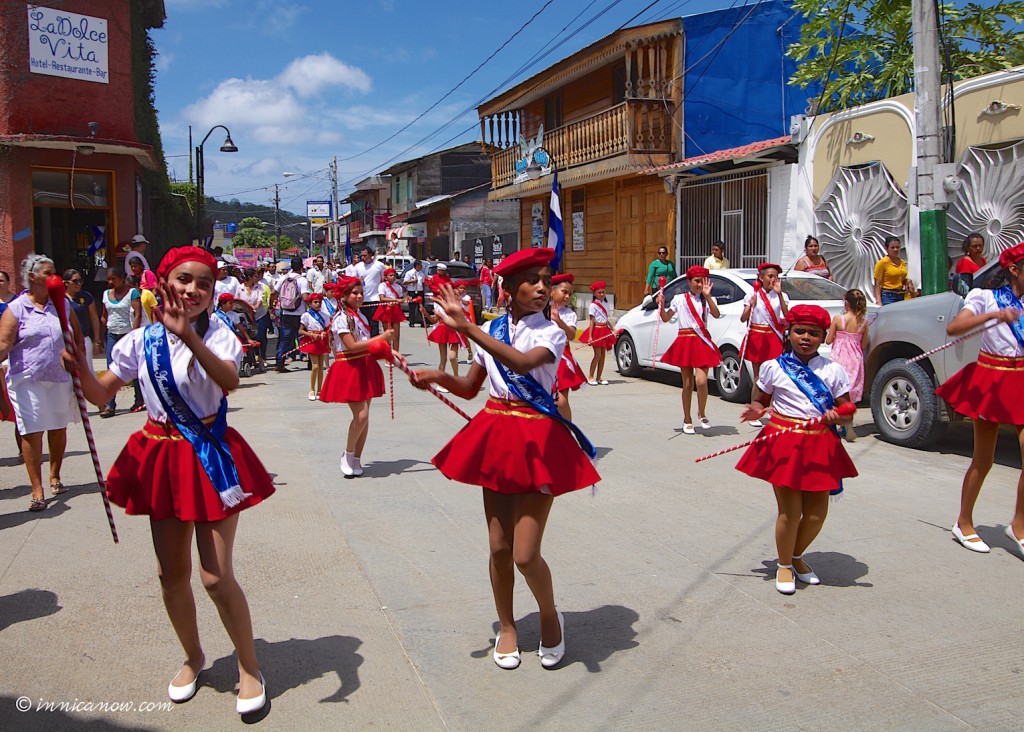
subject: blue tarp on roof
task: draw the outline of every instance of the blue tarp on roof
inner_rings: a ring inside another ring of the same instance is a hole
[[[816,98],[820,91],[818,84],[803,89],[787,84],[795,69],[795,63],[784,55],[787,47],[798,40],[802,21],[788,0],[762,0],[757,3],[684,17],[685,46],[684,97],[683,105],[686,158],[789,134],[790,116],[804,112],[809,98]]]

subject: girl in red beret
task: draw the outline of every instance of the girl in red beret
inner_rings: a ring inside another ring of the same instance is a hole
[[[1001,252],[999,263],[1003,270],[994,277],[990,289],[971,289],[965,300],[963,309],[947,326],[947,335],[960,336],[985,324],[978,359],[964,367],[935,391],[957,411],[973,420],[974,446],[972,460],[963,480],[959,515],[952,528],[953,537],[964,547],[975,552],[987,553],[991,549],[976,533],[973,518],[974,507],[985,479],[992,466],[1000,424],[1014,425],[1024,454],[1024,399],[1024,303],[1024,243]],[[1004,532],[1024,556],[1024,471],[1018,484],[1014,516]]]
[[[372,318],[381,322],[385,328],[390,327],[395,335],[392,344],[394,351],[400,351],[400,341],[401,323],[407,320],[402,308],[402,304],[407,303],[409,298],[406,297],[403,287],[397,283],[397,271],[390,267],[383,272],[383,280],[378,287],[377,298],[382,304],[377,307]]]
[[[439,314],[442,307],[439,303],[435,302],[432,307],[433,312],[425,308],[421,311],[426,321],[434,326],[427,335],[427,340],[438,345],[439,357],[439,370],[444,371],[450,362],[453,375],[457,377],[459,373],[459,361],[458,357],[460,347],[469,348],[468,341],[459,333],[449,328]],[[454,283],[447,277],[441,279],[438,274],[429,286],[432,291],[439,292],[444,286],[453,287]],[[439,391],[446,391],[443,386],[438,386]]]
[[[701,266],[692,266],[686,272],[690,291],[681,293],[672,299],[668,308],[664,307],[664,294],[660,291],[657,298],[660,316],[663,322],[667,322],[674,316],[678,318],[678,336],[660,360],[680,368],[682,376],[682,402],[684,418],[682,430],[687,435],[696,434],[690,412],[695,381],[698,395],[698,418],[701,429],[708,429],[712,426],[706,415],[709,369],[721,363],[720,353],[707,328],[708,315],[717,319],[722,316],[716,302],[711,296],[712,286],[709,270]]]
[[[275,491],[270,477],[257,456],[238,433],[226,425],[226,393],[238,387],[242,347],[229,327],[209,314],[214,291],[216,261],[208,252],[192,245],[169,250],[157,270],[162,307],[154,310],[157,322],[129,333],[113,347],[109,369],[100,376],[93,375],[86,353],[79,352],[79,374],[86,399],[101,405],[124,385],[137,378],[144,394],[148,419],[143,429],[132,435],[111,469],[106,483],[110,500],[132,514],[149,516],[166,610],[187,658],[167,689],[174,702],[186,702],[195,694],[206,659],[200,641],[191,582],[191,546],[194,533],[200,559],[202,580],[238,653],[239,690],[235,708],[241,715],[257,711],[266,704],[266,693],[255,652],[251,620],[246,598],[233,573],[232,557],[239,512],[262,501]]]
[[[615,343],[614,334],[609,324],[609,311],[606,296],[606,283],[602,281],[596,281],[589,286],[594,296],[588,311],[590,324],[580,337],[580,342],[590,344],[594,353],[589,372],[588,385],[608,385],[608,381],[603,378],[603,370],[607,352],[613,348]]]
[[[782,269],[778,264],[764,263],[758,267],[758,279],[754,285],[754,291],[745,303],[740,319],[743,324],[749,322],[747,333],[741,348],[741,356],[752,363],[754,383],[752,399],[757,400],[757,386],[761,365],[778,357],[783,352],[785,321],[789,308],[789,297],[783,293],[780,275]],[[763,423],[755,420],[751,425],[759,429]]]
[[[557,387],[559,395],[557,402],[559,411],[565,419],[571,420],[572,416],[568,392],[578,390],[587,380],[571,352],[571,344],[576,340],[578,320],[577,314],[569,305],[573,290],[574,275],[570,274],[559,274],[552,277],[551,312],[551,321],[565,332],[568,342],[562,353],[557,372]]]
[[[372,337],[369,323],[360,310],[363,300],[362,281],[357,277],[344,277],[339,280],[341,310],[331,325],[335,361],[330,367],[319,395],[320,400],[327,403],[347,403],[352,411],[352,420],[348,430],[346,447],[340,462],[340,469],[346,479],[363,475],[361,460],[368,433],[370,404],[372,399],[383,395],[385,391],[383,373],[375,358],[368,358],[370,342],[382,339],[390,345],[394,331],[386,330],[382,335]]]
[[[447,478],[483,488],[484,511],[489,533],[491,582],[499,623],[492,660],[501,668],[513,669],[519,666],[518,632],[512,603],[516,567],[524,575],[540,609],[540,665],[549,669],[561,663],[566,648],[564,618],[556,607],[550,569],[540,553],[544,530],[555,497],[594,484],[600,479],[590,459],[596,452],[577,427],[560,415],[552,397],[561,353],[566,346],[566,333],[546,317],[551,285],[551,249],[526,249],[508,256],[495,268],[511,298],[510,312],[478,328],[465,317],[460,301],[450,286],[443,287],[437,297],[439,318],[450,328],[480,345],[467,377],[456,377],[439,370],[420,370],[412,377],[413,384],[421,387],[434,382],[467,399],[475,397],[486,380],[490,395],[485,406],[432,460]]]
[[[327,355],[330,351],[329,330],[331,319],[323,310],[323,296],[318,293],[311,293],[307,300],[307,309],[300,318],[299,329],[300,340],[299,351],[308,355],[311,367],[310,376],[310,390],[308,396],[309,401],[316,401],[322,388],[327,359]]]
[[[779,561],[775,588],[782,594],[794,594],[797,580],[809,584],[819,584],[820,580],[801,557],[820,531],[827,515],[830,493],[837,494],[842,490],[842,479],[856,476],[857,472],[833,426],[852,422],[852,415],[842,416],[835,409],[849,401],[849,379],[843,367],[817,354],[832,319],[822,307],[801,304],[789,309],[786,320],[788,327],[788,351],[776,359],[764,363],[760,373],[758,397],[742,412],[741,421],[760,419],[770,412],[770,420],[763,434],[769,434],[824,415],[825,424],[786,433],[771,440],[752,444],[737,464],[737,469],[751,476],[768,481],[773,487],[778,506],[775,535]]]

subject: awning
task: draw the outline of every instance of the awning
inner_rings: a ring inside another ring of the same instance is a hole
[[[795,162],[797,158],[797,146],[793,143],[790,135],[751,143],[745,145],[696,156],[677,162],[649,168],[639,171],[641,175],[656,174],[663,177],[685,173],[696,175],[707,173],[714,173],[718,174],[735,171],[751,165],[778,161]]]
[[[15,135],[0,135],[0,146],[20,147],[34,149],[52,149],[73,151],[77,150],[79,155],[86,155],[94,153],[132,156],[140,165],[150,170],[160,170],[160,165],[151,146],[135,142],[85,137],[62,136],[38,134],[17,134]]]

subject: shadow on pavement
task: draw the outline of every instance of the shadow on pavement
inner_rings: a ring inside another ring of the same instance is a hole
[[[335,635],[316,639],[297,639],[275,642],[256,639],[255,645],[262,671],[265,675],[268,697],[272,699],[327,674],[337,674],[340,684],[336,692],[319,701],[325,703],[346,702],[349,696],[360,687],[358,669],[365,659],[356,652],[363,642],[355,637]],[[217,659],[204,674],[206,683],[219,692],[230,693],[236,689],[238,680],[237,657],[233,654]]]
[[[1005,550],[1015,558],[1020,559],[1022,556],[1020,547],[1007,536],[1005,532],[1005,525],[986,526],[976,525],[975,529],[981,539],[992,548],[1000,548]],[[1011,515],[1008,506],[1007,517]]]
[[[862,577],[866,576],[869,568],[865,563],[857,560],[849,555],[836,552],[812,552],[804,554],[804,560],[820,578],[822,586],[849,587],[874,587],[873,583],[857,581]],[[763,575],[763,580],[774,582],[776,576],[777,560],[762,560],[762,567],[752,569],[751,573]],[[808,586],[798,581],[797,586],[798,590]]]
[[[364,474],[362,478],[367,478],[376,479],[413,472],[429,472],[435,470],[434,466],[428,461],[423,461],[412,459],[401,459],[393,461],[374,461],[364,466]],[[427,466],[416,470],[411,469],[416,465]]]
[[[4,596],[0,596],[0,631],[16,623],[48,616],[56,613],[62,609],[57,600],[57,595],[51,591],[38,589],[28,589]]]

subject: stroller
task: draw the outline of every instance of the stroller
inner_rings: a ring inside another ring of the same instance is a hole
[[[258,334],[254,310],[246,301],[237,298],[232,301],[234,318],[243,350],[243,356],[239,368],[239,376],[248,377],[255,373],[265,373],[266,369],[259,358],[257,335]],[[240,335],[244,332],[248,337],[248,341]]]

